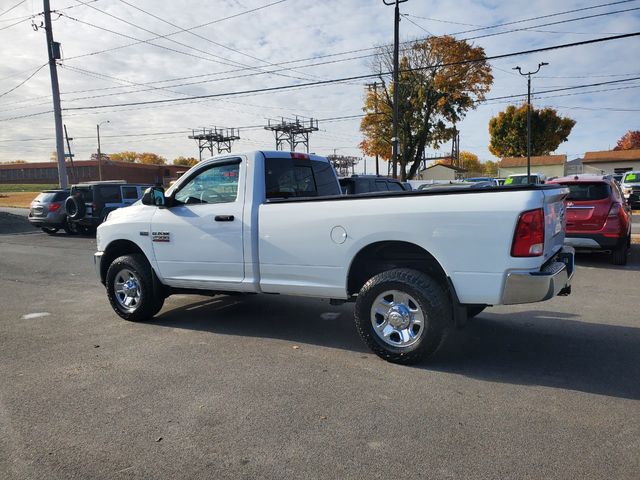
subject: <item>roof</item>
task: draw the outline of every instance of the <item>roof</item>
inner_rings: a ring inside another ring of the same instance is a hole
[[[605,182],[610,181],[610,176],[597,175],[591,174],[580,174],[576,175],[570,175],[553,179],[548,181],[547,183],[574,183],[591,182],[589,183],[598,182]]]
[[[633,149],[631,150],[620,150],[616,151],[612,150],[608,151],[600,151],[586,152],[582,163],[616,162],[621,161],[640,161],[640,149]]]
[[[549,155],[545,156],[531,156],[531,166],[539,166],[560,165],[565,163],[567,156],[565,155]],[[527,157],[504,157],[500,162],[498,166],[501,168],[520,167],[527,167]]]

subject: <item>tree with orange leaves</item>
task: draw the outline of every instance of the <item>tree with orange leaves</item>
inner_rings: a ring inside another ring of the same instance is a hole
[[[622,137],[618,141],[616,147],[612,150],[623,150],[640,149],[640,131],[637,130],[635,131],[630,130]]]
[[[452,138],[454,131],[454,124],[464,118],[468,110],[475,108],[477,102],[483,100],[493,81],[490,65],[486,62],[483,48],[473,46],[463,40],[457,40],[450,36],[438,36],[415,42],[405,49],[400,60],[399,85],[399,114],[398,123],[400,151],[398,161],[400,176],[403,181],[414,177],[420,165],[425,147],[437,148]],[[380,47],[374,61],[373,70],[380,73],[378,78],[383,85],[376,91],[371,89],[366,95],[363,109],[365,113],[360,128],[364,138],[360,146],[365,155],[378,155],[388,162],[391,158],[392,104],[394,84],[388,80],[393,64],[393,50],[391,46]]]

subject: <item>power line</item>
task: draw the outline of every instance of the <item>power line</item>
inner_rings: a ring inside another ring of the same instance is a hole
[[[24,80],[17,85],[10,89],[0,94],[0,98],[14,91],[26,83],[32,78],[43,68],[48,65],[48,62],[43,64],[39,67]]]
[[[11,11],[26,2],[26,0],[22,0],[20,1],[8,9],[0,13],[0,17]]]
[[[633,2],[637,0],[623,0],[621,1],[611,2],[588,7],[584,7],[551,14],[544,15],[498,24],[486,27],[481,27],[457,32],[451,34],[452,36],[484,30],[507,26],[548,18],[594,9],[621,4]]]
[[[362,56],[354,57],[344,59],[340,59],[331,61],[299,66],[295,68],[305,68],[313,66],[324,65],[332,63],[337,63],[350,60],[360,59],[372,56],[373,55],[366,55]],[[172,85],[170,87],[186,86],[191,85],[199,84],[244,77],[245,76],[249,76],[252,74],[245,74],[247,75],[242,75],[198,82],[191,82],[182,84]],[[195,78],[203,76],[216,75],[225,72],[218,72],[214,74],[205,74],[196,76],[182,77],[182,79]],[[307,60],[309,59],[303,59],[295,61],[279,63],[281,64],[270,63],[270,65],[275,66]],[[91,97],[84,97],[79,99],[85,99],[98,98],[112,95],[108,94],[105,94],[103,95],[98,95]],[[487,35],[488,36],[505,34],[506,33],[510,33],[518,30],[505,31]],[[261,75],[266,73],[278,75],[278,71],[261,71]],[[626,11],[627,10],[612,12],[597,15],[597,16],[604,15],[609,15]],[[134,93],[145,90],[135,90],[130,92],[121,92],[113,95],[118,95],[124,93]],[[582,17],[580,18],[565,20],[568,21],[575,21],[592,17]],[[484,36],[479,36],[477,37],[471,37],[463,40],[468,40],[477,38],[481,38]],[[233,70],[228,72],[243,71],[248,68],[241,68],[243,69]],[[636,1],[634,0],[627,0],[624,2],[615,2],[612,4],[621,3],[626,3],[629,1]],[[148,85],[161,82],[147,82]],[[310,59],[316,58],[322,58],[323,56],[318,57],[311,57]],[[94,89],[89,91],[103,90],[101,89]],[[547,15],[549,16],[560,15],[560,14]],[[525,20],[514,22],[509,23],[517,23]],[[493,27],[483,27],[486,28],[495,28]],[[72,93],[81,93],[79,92],[69,92]],[[188,31],[188,29],[183,29],[184,31]],[[283,70],[292,70],[291,68]],[[593,9],[597,7],[589,7]],[[585,9],[577,9],[581,11]],[[124,0],[120,0],[125,3]],[[170,79],[165,81],[171,81]],[[117,86],[112,88],[118,88]],[[299,77],[294,77],[299,79]],[[572,10],[571,12],[576,10]],[[333,56],[335,55],[328,55]]]
[[[155,40],[169,37],[185,31],[191,31],[197,29],[227,20],[258,11],[277,5],[288,0],[279,0],[254,8],[246,10],[202,24],[187,29],[183,29],[164,35],[162,35],[145,40],[141,40],[137,39],[135,42],[117,47],[87,53],[66,58],[66,60],[70,60],[99,54],[121,49],[124,48],[142,43],[147,43]]]
[[[184,28],[157,15],[132,4],[125,0],[120,0],[120,2],[163,22],[180,30],[180,32],[184,32],[222,48],[258,61],[266,64],[270,66],[275,66],[274,64],[266,60],[236,49],[215,41],[209,38]],[[307,74],[307,76],[312,77],[312,76]]]
[[[471,40],[490,37],[495,36],[521,31],[525,31],[531,28],[535,28],[555,25],[577,21],[611,15],[633,11],[640,10],[640,6],[632,8],[597,14],[570,19],[553,22],[537,25],[531,27],[527,27],[519,28],[501,32],[497,32],[465,38],[461,40]]]
[[[335,79],[320,80],[303,84],[291,85],[286,85],[262,88],[233,92],[228,92],[179,98],[173,98],[161,100],[155,100],[91,106],[66,108],[65,110],[83,110],[127,106],[148,105],[162,103],[182,101],[194,99],[214,98],[246,94],[251,94],[263,92],[270,92],[305,87],[325,85],[335,83],[341,83],[350,81],[367,79],[377,77],[382,74],[367,74]],[[522,55],[591,44],[607,41],[633,37],[640,35],[640,32],[636,32],[627,34],[583,41],[510,53],[487,57],[477,60],[468,60],[437,65],[404,70],[404,72],[418,71],[447,66],[459,65]],[[383,74],[387,75],[391,72],[384,72]]]

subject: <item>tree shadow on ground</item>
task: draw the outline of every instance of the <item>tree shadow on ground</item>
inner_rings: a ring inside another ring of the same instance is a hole
[[[582,322],[579,315],[541,310],[502,314],[493,313],[489,310],[469,322],[465,329],[453,331],[438,354],[419,368],[462,375],[485,381],[525,385],[537,385],[640,400],[640,328]],[[150,323],[158,326],[206,331],[217,334],[279,339],[304,344],[343,349],[361,353],[369,351],[357,334],[353,321],[353,305],[331,306],[328,302],[315,299],[264,296],[219,296],[171,309],[171,300],[160,315]]]

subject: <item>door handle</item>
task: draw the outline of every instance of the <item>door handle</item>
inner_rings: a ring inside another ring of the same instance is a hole
[[[234,216],[232,215],[216,215],[214,219],[215,221],[220,222],[227,222],[234,221]]]

